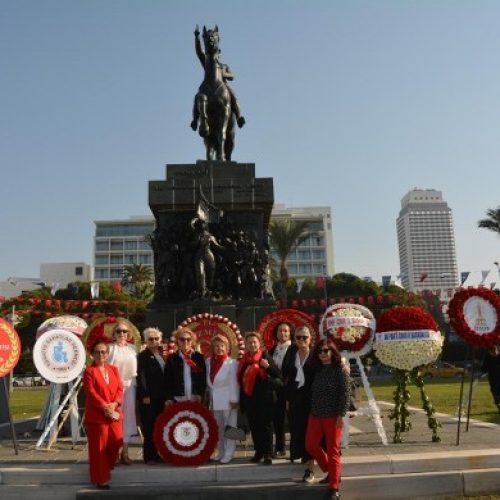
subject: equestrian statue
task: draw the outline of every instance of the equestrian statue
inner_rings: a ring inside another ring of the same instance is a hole
[[[207,160],[230,161],[234,145],[234,130],[235,120],[240,128],[245,124],[245,119],[241,114],[237,98],[227,82],[233,80],[234,76],[227,65],[223,64],[219,61],[220,52],[218,27],[208,30],[203,26],[203,49],[200,40],[200,32],[197,25],[194,32],[196,53],[204,69],[204,78],[195,97],[193,109],[193,119],[190,126],[195,132],[198,128],[199,135],[204,139]]]

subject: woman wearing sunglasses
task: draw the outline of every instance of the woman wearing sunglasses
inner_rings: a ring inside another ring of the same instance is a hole
[[[348,412],[350,388],[348,372],[343,366],[340,354],[333,341],[328,338],[320,341],[315,349],[313,361],[317,368],[311,387],[311,406],[306,435],[306,450],[317,462],[323,472],[328,473],[328,480],[330,491],[330,499],[335,500],[340,498],[339,489],[341,466],[340,451],[343,423],[343,417]],[[322,446],[323,438],[326,442],[326,451]]]
[[[306,466],[303,482],[310,483],[314,482],[314,461],[305,449],[305,437],[310,410],[311,386],[314,375],[311,332],[307,326],[301,326],[294,331],[294,343],[289,349],[282,364],[282,372],[285,383],[285,395],[287,403],[290,435],[290,461],[301,460]]]
[[[164,377],[166,396],[166,400],[165,405],[167,406],[176,401],[189,401],[202,403],[206,389],[206,367],[203,355],[195,349],[197,339],[194,333],[186,328],[180,328],[172,333],[172,339],[177,346],[177,351],[168,357],[164,372]]]
[[[111,476],[111,470],[116,462],[123,439],[121,406],[122,398],[122,385],[118,370],[115,366],[107,364],[108,354],[108,347],[106,343],[99,342],[94,345],[92,350],[93,364],[85,369],[83,380],[83,386],[86,397],[85,406],[85,421],[88,443],[90,479],[99,489],[109,489],[109,483]]]
[[[137,353],[134,344],[129,344],[128,340],[132,338],[128,324],[122,321],[118,321],[114,326],[113,331],[113,337],[114,343],[110,344],[109,352],[108,363],[116,366],[119,372],[123,388],[123,401],[122,405],[123,419],[123,445],[120,458],[121,463],[129,466],[132,462],[128,454],[129,444],[131,437],[137,434],[136,409],[136,386],[137,364]]]

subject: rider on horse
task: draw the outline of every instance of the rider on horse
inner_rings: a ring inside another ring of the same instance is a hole
[[[213,30],[207,30],[204,26],[203,36],[205,49],[216,52],[217,63],[222,73],[222,78],[230,96],[231,112],[235,115],[237,124],[241,128],[245,123],[245,119],[241,114],[238,101],[233,91],[226,81],[233,81],[234,77],[228,65],[221,63],[218,59],[218,55],[221,51],[218,47],[219,38],[217,25]],[[197,25],[194,32],[195,38],[195,45],[196,53],[206,73],[207,70],[207,57],[202,47],[200,40],[200,32]],[[200,91],[195,95],[193,110],[193,119],[191,123],[191,127],[194,131],[197,129],[200,116],[200,101],[199,97],[204,85],[205,80],[200,87]],[[202,130],[202,125],[200,122],[200,135],[205,136],[204,130]]]

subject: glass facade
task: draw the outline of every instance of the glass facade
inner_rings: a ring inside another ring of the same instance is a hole
[[[124,266],[138,264],[153,266],[153,260],[152,251],[148,237],[154,230],[155,225],[153,218],[135,219],[110,221],[96,221],[94,261],[95,267],[95,279],[101,281],[111,281],[122,280]]]

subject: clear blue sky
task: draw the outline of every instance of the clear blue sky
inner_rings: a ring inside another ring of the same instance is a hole
[[[189,127],[193,97],[203,75],[194,51],[193,31],[196,24],[219,25],[223,62],[229,64],[236,77],[233,84],[248,124],[237,134],[234,161],[255,162],[258,177],[274,176],[275,200],[290,206],[332,206],[336,271],[375,276],[400,273],[395,222],[403,195],[414,187],[439,189],[453,211],[459,272],[492,269],[488,282],[497,275],[492,262],[500,260],[500,237],[476,226],[487,208],[500,206],[499,180],[500,176],[500,2],[495,0],[445,1],[269,0],[247,1],[136,0],[1,0],[0,5],[1,96],[0,129],[1,178],[0,190],[3,212],[1,219],[0,281],[10,276],[38,276],[40,262],[92,261],[94,221],[148,213],[147,181],[164,178],[165,163],[191,163],[205,156],[200,138]]]

